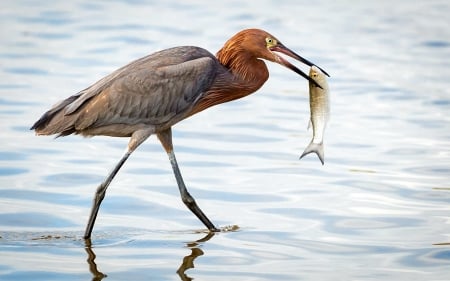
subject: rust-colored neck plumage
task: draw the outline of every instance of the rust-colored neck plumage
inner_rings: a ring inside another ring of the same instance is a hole
[[[241,32],[236,35],[227,41],[222,48],[217,52],[216,56],[220,63],[229,69],[230,69],[233,74],[248,83],[252,84],[256,82],[263,84],[268,79],[268,71],[264,62],[257,58],[257,53],[252,50],[251,47],[255,48],[252,44],[251,40],[246,36],[249,35],[245,32]]]
[[[253,46],[252,37],[245,31],[237,34],[226,42],[222,48],[217,52],[216,56],[219,62],[230,71],[219,74],[215,82],[211,88],[194,108],[190,115],[194,114],[207,108],[218,104],[227,102],[244,97],[258,90],[265,82],[269,76],[267,67],[263,61],[257,57],[256,50],[258,46]]]

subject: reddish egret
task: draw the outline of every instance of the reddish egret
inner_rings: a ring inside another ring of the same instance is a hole
[[[176,47],[160,51],[136,60],[113,72],[82,91],[58,103],[45,113],[31,128],[38,135],[51,135],[66,136],[72,134],[80,134],[84,136],[102,135],[116,137],[130,137],[127,150],[120,160],[96,190],[90,215],[83,238],[90,238],[99,209],[107,188],[119,170],[134,150],[152,134],[156,134],[168,155],[178,186],[182,201],[200,220],[212,232],[219,231],[198,206],[184,184],[173,150],[171,127],[178,122],[211,106],[241,98],[258,90],[268,78],[269,74],[264,60],[275,62],[288,68],[311,81],[308,76],[277,53],[281,53],[293,58],[309,66],[314,65],[286,47],[271,34],[259,29],[248,29],[239,32],[226,42],[215,56],[205,49],[191,46]]]

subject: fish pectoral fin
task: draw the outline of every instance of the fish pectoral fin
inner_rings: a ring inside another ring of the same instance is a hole
[[[324,164],[324,154],[323,143],[318,144],[316,143],[311,142],[306,148],[302,154],[299,159],[301,159],[306,155],[313,152],[317,154],[318,157],[322,164],[323,166]]]

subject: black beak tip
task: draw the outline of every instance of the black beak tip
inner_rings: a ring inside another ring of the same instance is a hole
[[[318,66],[317,65],[313,65],[315,66],[323,72],[326,76],[330,77],[330,75],[324,70]]]

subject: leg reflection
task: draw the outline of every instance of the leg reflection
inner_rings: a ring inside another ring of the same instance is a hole
[[[199,246],[203,243],[211,239],[215,234],[215,232],[210,232],[202,238],[198,240],[192,242],[186,243],[186,247],[190,249],[191,253],[183,258],[182,264],[180,266],[177,271],[176,271],[182,281],[190,281],[194,279],[190,277],[185,273],[189,269],[194,268],[194,260],[199,256],[203,255],[204,253]],[[100,281],[104,279],[107,275],[99,271],[95,262],[96,256],[92,248],[91,238],[85,240],[85,250],[88,256],[87,260],[89,267],[89,271],[91,272],[93,281]]]
[[[89,265],[89,269],[93,276],[92,281],[100,281],[104,278],[108,276],[107,275],[102,273],[103,272],[98,271],[97,266],[95,262],[96,255],[95,254],[91,247],[92,246],[91,239],[89,239],[91,238],[85,239],[85,250],[88,255],[87,261]]]
[[[178,269],[177,272],[182,281],[190,281],[194,279],[188,276],[187,277],[186,271],[189,269],[194,268],[194,260],[199,256],[203,255],[205,253],[199,248],[199,244],[207,241],[211,239],[215,234],[214,232],[209,232],[206,236],[200,239],[193,242],[187,243],[186,246],[191,249],[191,254],[184,257],[182,263]]]

